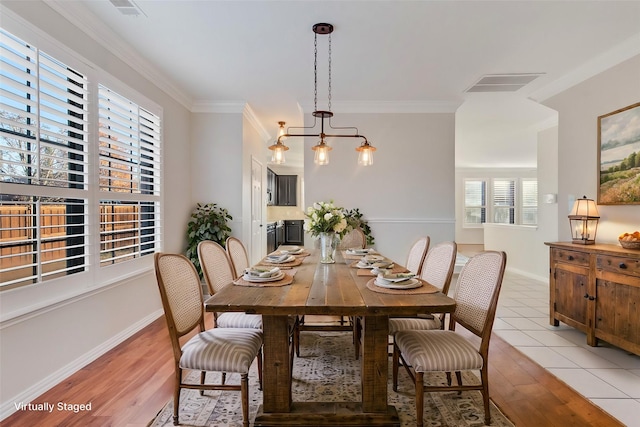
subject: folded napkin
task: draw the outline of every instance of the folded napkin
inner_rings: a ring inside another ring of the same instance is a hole
[[[282,262],[288,259],[291,256],[288,254],[283,254],[279,255],[269,255],[265,258],[270,262]]]
[[[245,270],[245,274],[251,277],[255,277],[266,278],[273,277],[281,273],[279,267],[270,268],[266,268],[255,266],[249,269]]]
[[[365,255],[371,253],[376,253],[374,252],[376,251],[371,248],[350,248],[346,250],[346,253],[350,255]]]
[[[380,273],[377,278],[384,283],[396,283],[408,280],[413,279],[416,275],[412,273],[396,273],[386,274]]]

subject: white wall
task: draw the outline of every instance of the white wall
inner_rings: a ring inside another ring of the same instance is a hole
[[[333,122],[333,126],[357,126],[361,134],[365,135],[371,144],[377,148],[372,166],[364,167],[357,165],[357,153],[355,149],[361,142],[355,139],[345,138],[327,141],[333,148],[330,154],[330,165],[318,166],[314,164],[311,148],[318,141],[311,139],[305,141],[305,162],[304,169],[306,205],[310,206],[313,202],[333,200],[338,205],[350,209],[358,207],[368,221],[375,239],[375,247],[389,257],[404,263],[410,247],[419,236],[430,235],[432,244],[454,238],[454,113],[358,114],[336,113]],[[313,245],[311,236],[305,236],[305,245]]]
[[[585,195],[589,198],[597,199],[597,166],[597,117],[638,102],[640,98],[640,54],[555,96],[543,103],[559,112],[558,193],[558,239],[565,241],[570,240],[570,231],[567,218],[571,197],[581,197]],[[640,205],[599,205],[598,209],[601,217],[596,238],[597,242],[617,244],[617,236],[623,232],[637,230],[640,226]]]
[[[47,302],[31,299],[31,306],[25,307],[21,315],[6,320],[6,311],[3,305],[3,320],[0,324],[0,358],[2,362],[0,373],[0,420],[16,410],[13,402],[28,402],[84,365],[119,343],[161,315],[161,306],[152,266],[152,258],[148,257],[147,267],[132,276],[121,277],[104,287],[96,288],[94,283],[87,283],[83,293],[65,296],[61,293],[56,300]],[[189,163],[190,139],[189,112],[129,64],[122,61],[72,25],[42,2],[10,2],[1,4],[40,29],[44,37],[50,37],[56,45],[65,45],[163,108],[164,181],[163,250],[181,252],[185,246],[185,229],[191,205],[191,195],[183,189],[190,187]],[[4,12],[1,24],[15,34],[27,38],[30,24],[14,25]],[[2,300],[20,300],[20,293],[30,292],[40,284],[2,292]]]

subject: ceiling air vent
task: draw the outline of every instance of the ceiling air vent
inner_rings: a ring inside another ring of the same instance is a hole
[[[146,16],[146,14],[142,11],[138,5],[133,2],[133,0],[108,0],[123,14],[129,16],[139,16],[141,15]]]
[[[520,89],[543,74],[545,73],[523,73],[521,74],[506,74],[486,75],[482,77],[473,85],[464,92],[514,92]]]

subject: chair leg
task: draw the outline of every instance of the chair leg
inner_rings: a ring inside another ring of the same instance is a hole
[[[263,356],[262,347],[261,347],[258,352],[257,357],[257,362],[259,385],[259,390],[263,390]]]
[[[206,375],[206,371],[201,371],[200,380],[200,384],[203,385],[205,384]],[[204,394],[204,390],[199,390],[200,396],[203,396]]]
[[[397,346],[396,346],[394,341],[393,347],[392,360],[392,372],[393,390],[397,392],[398,388],[398,381],[399,359],[399,350]]]
[[[180,388],[182,380],[182,370],[176,365],[175,373],[175,377],[174,400],[174,405],[173,424],[178,426],[179,422],[179,408]]]
[[[457,382],[459,386],[462,386],[462,378],[460,370],[455,372],[456,376]]]
[[[226,372],[222,372],[221,380],[221,384],[224,385],[226,382]]]
[[[481,370],[482,391],[484,407],[485,415],[485,424],[490,426],[491,418],[489,400],[488,370],[487,364],[486,362]]]
[[[358,360],[360,355],[360,329],[359,318],[356,316],[354,316],[352,322],[353,339],[355,350],[355,359]]]
[[[241,399],[243,422],[243,427],[249,427],[249,408],[248,385],[248,374],[244,372],[241,376]]]
[[[416,397],[416,423],[417,427],[423,427],[424,398],[424,391],[423,372],[415,372],[415,385],[416,389],[415,393]]]
[[[450,386],[451,386],[452,382],[452,379],[451,372],[447,372],[445,373],[446,375],[447,385]]]
[[[304,321],[304,316],[302,316],[299,321],[298,325],[295,328],[293,334],[293,339],[295,350],[296,356],[300,358],[300,327],[303,325]]]

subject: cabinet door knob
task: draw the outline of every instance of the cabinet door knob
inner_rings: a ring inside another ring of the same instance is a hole
[[[622,261],[619,265],[619,268],[624,269],[628,268],[627,267],[627,265],[623,262]]]
[[[595,297],[593,296],[589,296],[589,300],[592,301],[596,300],[595,299]]]
[[[589,296],[590,295],[586,294],[584,296],[585,299],[589,298]]]
[[[569,255],[568,258],[568,260],[574,260],[574,257],[571,255]]]

